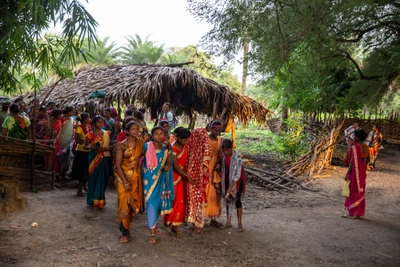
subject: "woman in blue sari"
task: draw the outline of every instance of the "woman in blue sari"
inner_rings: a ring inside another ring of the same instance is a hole
[[[144,147],[145,155],[142,170],[145,203],[147,214],[148,226],[150,230],[150,234],[149,243],[156,244],[156,234],[159,234],[156,224],[159,215],[171,214],[172,210],[172,201],[174,198],[174,184],[171,163],[170,151],[167,146],[164,146],[162,140],[165,133],[161,127],[157,126],[152,129],[151,133],[152,137],[152,141],[145,143]]]

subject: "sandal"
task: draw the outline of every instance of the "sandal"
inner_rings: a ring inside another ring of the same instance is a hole
[[[173,228],[172,224],[170,224],[164,223],[164,226],[166,230],[171,231]]]
[[[130,238],[131,237],[130,232],[130,230],[124,228],[123,224],[121,221],[119,228],[119,229],[122,233],[122,235],[128,237],[126,238]]]
[[[348,218],[352,219],[356,218],[352,216],[345,214],[347,215],[343,215],[340,217],[344,218]]]
[[[219,228],[222,227],[223,224],[215,220],[211,220],[210,225],[211,226]]]
[[[175,233],[176,237],[181,237],[182,236],[182,232],[179,230],[177,226],[173,226],[171,229],[172,232]]]
[[[193,232],[193,233],[197,234],[201,234],[202,232],[201,228],[197,227],[194,227]]]
[[[224,224],[226,225],[222,225],[218,228],[220,229],[223,229],[232,228],[232,224]]]
[[[154,229],[154,233],[157,235],[161,234],[161,230],[156,226]]]
[[[237,231],[238,232],[244,232],[244,227],[242,226],[238,226]]]
[[[120,238],[120,242],[123,243],[128,243],[129,241],[128,237],[127,236],[123,236]]]
[[[155,234],[151,234],[148,240],[149,243],[152,244],[156,244],[157,242],[156,235]]]

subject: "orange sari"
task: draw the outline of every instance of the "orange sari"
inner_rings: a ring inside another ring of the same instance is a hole
[[[184,197],[185,199],[184,190],[184,183],[181,176],[177,173],[173,171],[174,181],[174,186],[175,198],[173,201],[173,209],[172,213],[164,215],[164,222],[168,225],[172,224],[174,226],[178,226],[182,224],[184,220],[185,216],[185,210]],[[181,169],[184,170],[186,165],[187,157],[187,150],[185,145],[182,151],[176,147],[172,145],[173,155],[177,157],[177,162]]]
[[[139,162],[143,152],[143,148],[144,140],[138,137],[137,144],[133,147],[129,148],[125,142],[121,143],[118,149],[122,151],[123,155],[121,168],[126,178],[131,183],[132,190],[128,192],[125,191],[124,184],[117,171],[115,174],[115,185],[118,195],[118,215],[116,220],[118,224],[122,223],[125,229],[129,230],[131,222],[133,216],[144,211],[143,185],[142,184],[141,170]]]
[[[215,168],[218,163],[222,159],[220,152],[222,138],[219,136],[217,140],[210,140],[211,150],[212,157],[209,166],[209,171],[211,175],[210,179],[210,183],[207,185],[206,189],[207,201],[207,205],[205,209],[205,218],[209,219],[213,219],[221,217],[221,194],[216,192],[216,186],[221,187],[221,181],[222,183],[221,174],[221,170],[216,170]]]

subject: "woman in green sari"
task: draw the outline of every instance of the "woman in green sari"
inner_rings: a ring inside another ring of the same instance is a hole
[[[27,117],[21,116],[19,114],[20,110],[18,104],[14,103],[10,105],[9,110],[10,115],[6,117],[6,118],[3,123],[2,128],[3,126],[3,135],[6,136],[19,139],[28,140],[26,139],[31,139],[30,121]]]
[[[86,135],[85,146],[85,150],[90,150],[89,155],[89,176],[88,181],[87,204],[96,208],[102,208],[106,205],[105,196],[105,192],[108,182],[109,165],[107,156],[109,156],[112,149],[110,145],[110,132],[102,130],[104,123],[103,117],[99,116],[95,116],[92,121],[94,128],[95,129]]]

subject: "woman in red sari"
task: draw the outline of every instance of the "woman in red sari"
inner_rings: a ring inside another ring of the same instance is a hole
[[[206,191],[205,189],[209,182],[210,177],[209,166],[211,158],[211,152],[210,141],[206,129],[202,128],[197,128],[192,131],[190,139],[187,145],[188,149],[187,170],[188,175],[192,178],[194,184],[186,184],[186,210],[185,215],[188,222],[194,224],[194,233],[201,234],[201,230],[204,226],[205,206],[207,202]]]
[[[164,215],[164,225],[179,237],[182,235],[181,231],[177,227],[183,223],[185,216],[185,196],[184,183],[183,178],[187,179],[190,184],[194,184],[191,178],[186,172],[185,167],[187,159],[187,149],[186,145],[190,138],[190,132],[188,129],[181,127],[177,127],[174,132],[176,137],[176,141],[172,145],[173,157],[174,161],[173,166],[174,186],[175,198],[173,201],[173,209],[172,213]]]
[[[352,147],[350,152],[351,160],[350,165],[347,172],[345,176],[345,181],[349,180],[350,196],[346,198],[344,205],[346,210],[348,210],[348,214],[343,216],[345,218],[360,218],[364,216],[366,205],[365,197],[366,181],[366,176],[367,166],[369,159],[369,148],[364,142],[366,139],[368,134],[363,130],[356,130],[354,136],[354,143]]]

